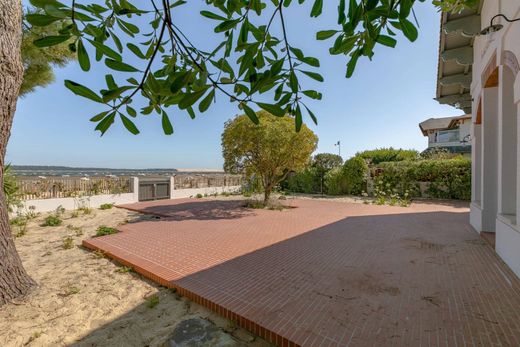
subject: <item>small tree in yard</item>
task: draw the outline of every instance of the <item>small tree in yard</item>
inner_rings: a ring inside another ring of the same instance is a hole
[[[323,194],[324,178],[327,172],[328,172],[334,168],[339,167],[344,163],[342,157],[336,154],[328,153],[321,153],[314,156],[313,160],[312,165],[316,169],[319,181],[320,181],[320,193]]]
[[[224,168],[226,172],[237,173],[255,174],[260,178],[264,193],[264,204],[268,203],[273,188],[283,180],[291,172],[303,169],[309,162],[312,154],[317,146],[318,138],[307,126],[303,125],[298,133],[294,130],[294,120],[289,117],[276,117],[264,111],[260,111],[256,114],[260,124],[255,124],[245,115],[239,116],[227,122],[222,135],[222,142],[224,161]]]

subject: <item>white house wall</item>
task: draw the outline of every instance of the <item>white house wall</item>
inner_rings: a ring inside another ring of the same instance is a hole
[[[494,21],[505,26],[502,30],[485,36],[476,36],[474,45],[473,81],[471,87],[473,113],[472,118],[473,169],[472,196],[470,223],[478,231],[496,232],[496,251],[518,276],[520,276],[520,228],[516,217],[520,215],[520,135],[520,76],[518,64],[520,60],[520,22],[508,23],[501,19]],[[482,28],[489,26],[492,17],[500,13],[511,19],[520,18],[520,0],[484,0],[481,13]],[[498,67],[499,87],[483,88],[491,71]],[[477,126],[478,114],[481,110],[482,124]],[[492,134],[496,134],[496,143]],[[507,75],[511,70],[513,75]],[[510,149],[516,146],[516,151]]]

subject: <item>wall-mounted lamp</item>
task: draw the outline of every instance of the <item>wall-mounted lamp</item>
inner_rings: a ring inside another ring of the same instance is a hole
[[[500,30],[504,27],[502,24],[493,24],[494,20],[499,17],[505,18],[504,19],[504,20],[510,23],[518,21],[520,21],[520,18],[514,19],[512,20],[502,14],[498,14],[494,16],[493,16],[490,22],[489,26],[481,30],[480,35],[487,35],[491,33],[496,32]]]
[[[460,142],[463,146],[469,145],[467,144],[471,142],[471,134],[470,136],[469,134],[465,136]]]

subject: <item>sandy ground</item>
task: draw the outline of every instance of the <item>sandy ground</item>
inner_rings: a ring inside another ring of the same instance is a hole
[[[80,247],[82,239],[91,237],[101,225],[114,227],[119,224],[136,221],[146,217],[121,209],[113,208],[109,210],[93,210],[91,214],[72,215],[70,211],[64,212],[62,225],[54,227],[41,227],[45,214],[30,221],[25,235],[16,238],[16,245],[25,267],[38,286],[26,299],[0,307],[0,346],[161,346],[171,334],[176,324],[188,318],[206,318],[233,336],[241,346],[269,346],[265,341],[255,338],[212,312],[175,294],[172,290],[161,287],[98,254],[89,251]],[[66,237],[72,238],[72,248],[63,248]],[[150,307],[156,296],[160,300],[156,306]]]

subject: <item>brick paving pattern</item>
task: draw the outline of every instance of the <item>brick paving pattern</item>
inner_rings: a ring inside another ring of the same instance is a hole
[[[161,284],[177,288],[183,294],[233,320],[247,329],[281,346],[520,346],[520,281],[468,224],[468,208],[463,205],[415,204],[407,208],[300,199],[283,202],[296,208],[281,211],[253,210],[243,208],[240,201],[195,199],[184,199],[133,204],[125,207],[162,216],[160,220],[132,223],[120,227],[121,233],[84,241],[85,246],[100,250]]]

